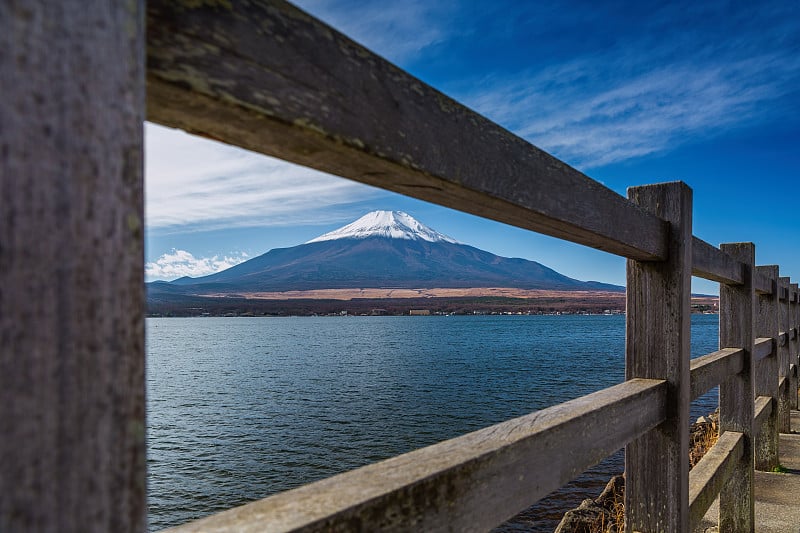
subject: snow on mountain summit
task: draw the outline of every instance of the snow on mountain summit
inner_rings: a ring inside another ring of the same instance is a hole
[[[406,213],[399,211],[374,211],[368,213],[352,223],[308,241],[307,244],[318,242],[349,238],[354,239],[361,239],[371,237],[379,237],[410,240],[422,240],[430,242],[445,242],[459,244],[459,242],[424,225]]]

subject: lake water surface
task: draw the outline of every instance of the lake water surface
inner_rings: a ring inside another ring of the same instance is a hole
[[[149,515],[151,531],[175,525],[559,403],[622,382],[624,375],[624,316],[559,316],[314,317],[280,318],[147,318],[148,469]],[[622,470],[621,454],[617,454],[554,495],[500,528],[507,531],[552,531],[564,510],[598,493],[610,475]],[[718,316],[694,315],[692,323],[693,357],[717,350]],[[692,405],[695,417],[716,407],[714,392]]]

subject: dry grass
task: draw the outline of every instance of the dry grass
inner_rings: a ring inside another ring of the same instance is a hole
[[[590,525],[589,533],[618,533],[624,531],[624,491],[615,491],[613,494],[613,499],[610,505],[609,514],[603,513],[598,516],[594,523]]]
[[[613,503],[612,514],[613,524],[617,532],[621,532],[624,531],[624,494],[615,494]]]
[[[714,416],[710,416],[708,422],[694,425],[691,435],[689,458],[690,462],[690,468],[694,467],[712,446],[717,442],[719,434],[718,419]],[[624,531],[624,489],[613,492],[613,499],[609,506],[608,502],[603,506],[609,510],[609,514],[601,513],[589,527],[589,533],[618,533]]]
[[[690,445],[691,444],[689,456],[690,460],[690,468],[694,467],[702,458],[711,447],[717,442],[719,435],[719,431],[717,419],[713,418],[708,424],[703,424],[698,431],[692,433]]]

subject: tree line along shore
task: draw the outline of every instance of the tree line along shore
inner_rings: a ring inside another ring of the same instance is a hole
[[[541,298],[481,297],[433,298],[407,298],[385,299],[355,298],[347,300],[333,299],[289,299],[285,300],[221,297],[186,296],[164,300],[148,298],[147,313],[151,317],[240,316],[337,316],[346,315],[367,316],[423,314],[438,315],[531,314],[617,314],[625,312],[625,295],[604,293],[602,297],[590,298],[571,298],[560,296]],[[716,297],[693,298],[692,311],[698,313],[714,313],[718,310]]]

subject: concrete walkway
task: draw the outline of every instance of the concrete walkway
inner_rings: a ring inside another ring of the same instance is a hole
[[[755,472],[755,502],[756,533],[800,533],[800,412],[791,411],[793,434],[781,434],[779,442],[780,463],[790,471],[784,474]],[[714,502],[695,532],[717,532],[718,516],[718,500]]]

